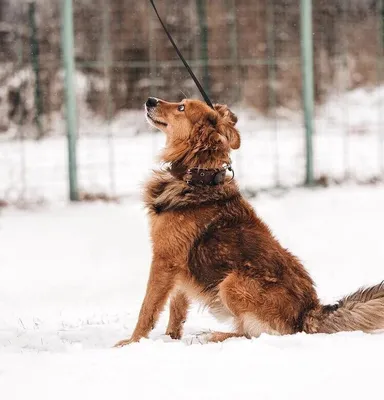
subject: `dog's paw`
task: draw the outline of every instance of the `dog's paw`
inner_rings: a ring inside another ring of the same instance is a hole
[[[208,332],[202,332],[196,335],[195,336],[195,342],[202,344],[213,343],[219,343],[224,341],[228,339],[235,338],[243,337],[243,335],[242,334],[227,332],[219,332],[212,331]]]
[[[116,348],[120,348],[123,347],[132,343],[138,342],[139,340],[140,339],[131,338],[129,339],[125,339],[118,342],[112,347]]]
[[[179,330],[167,330],[165,334],[169,336],[173,339],[176,340],[180,340],[182,336],[182,331],[181,329]]]

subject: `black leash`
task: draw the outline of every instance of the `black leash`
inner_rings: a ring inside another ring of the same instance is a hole
[[[213,105],[211,101],[200,83],[188,64],[182,55],[178,48],[169,32],[163,22],[157,10],[153,0],[150,0],[150,1],[157,16],[163,28],[174,48],[178,55],[181,60],[192,78],[199,90],[206,103],[213,109],[214,109]]]

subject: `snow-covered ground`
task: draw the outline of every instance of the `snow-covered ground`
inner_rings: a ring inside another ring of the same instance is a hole
[[[5,209],[0,215],[0,397],[7,400],[36,399],[171,399],[348,399],[381,398],[383,391],[384,334],[342,333],[334,335],[310,335],[300,334],[282,337],[263,335],[256,340],[232,339],[220,344],[199,344],[195,333],[217,328],[226,329],[196,307],[192,309],[185,326],[185,335],[182,341],[173,341],[164,335],[167,316],[167,310],[148,339],[121,349],[111,349],[112,344],[132,333],[144,292],[150,261],[150,248],[145,214],[140,203],[134,200],[121,204],[101,204],[55,205],[32,211]],[[326,189],[305,190],[299,189],[280,197],[264,194],[252,201],[261,218],[266,220],[282,243],[301,258],[317,283],[320,297],[326,302],[331,302],[362,285],[377,283],[384,278],[384,187],[345,186]]]
[[[316,178],[324,177],[332,181],[356,180],[366,182],[384,178],[384,86],[374,88],[357,89],[351,92],[331,96],[325,104],[317,108],[316,119],[316,134],[314,138],[314,169]],[[80,100],[79,115],[78,172],[80,189],[89,193],[104,193],[121,197],[138,196],[141,184],[154,164],[154,160],[164,143],[164,136],[160,133],[150,132],[142,111],[127,111],[120,114],[108,125],[90,112]],[[289,112],[285,109],[277,110],[278,119],[262,117],[253,111],[239,107],[234,108],[239,118],[238,126],[242,137],[242,147],[232,155],[236,174],[243,189],[255,190],[277,186],[291,187],[303,184],[305,172],[305,135],[300,114]],[[64,124],[57,116],[53,129],[53,135],[49,138],[38,142],[31,140],[5,140],[0,138],[0,199],[10,203],[36,202],[65,200],[68,196],[67,159],[67,143],[63,136]],[[79,97],[82,92],[83,80],[79,78]]]

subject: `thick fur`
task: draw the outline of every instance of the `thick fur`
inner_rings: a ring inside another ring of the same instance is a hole
[[[218,105],[212,110],[202,102],[188,99],[182,103],[185,107],[180,111],[180,103],[170,103],[160,100],[155,108],[147,109],[148,119],[167,135],[167,144],[161,158],[171,165],[170,169],[155,171],[145,190],[145,203],[149,212],[153,253],[152,265],[145,298],[140,313],[138,322],[131,338],[120,342],[116,346],[122,346],[146,337],[156,322],[168,298],[170,298],[170,319],[166,333],[176,339],[181,337],[183,324],[186,318],[190,301],[194,299],[203,303],[216,316],[221,319],[233,318],[235,332],[216,332],[208,335],[209,341],[221,341],[230,337],[257,336],[264,332],[275,334],[290,334],[303,331],[309,333],[359,330],[370,332],[384,328],[384,287],[383,283],[367,289],[362,289],[331,306],[320,305],[312,280],[298,259],[280,245],[246,200],[241,195],[235,182],[228,179],[224,184],[215,186],[191,186],[171,174],[173,164],[179,169],[195,167],[208,168],[219,168],[229,161],[229,151],[240,147],[240,136],[235,127],[237,118],[226,106]]]
[[[324,310],[322,316],[316,320],[316,317],[312,322],[310,316],[307,321],[308,325],[305,330],[310,333],[318,332],[327,333],[333,333],[343,331],[351,331],[360,330],[366,332],[373,332],[376,330],[384,329],[384,282],[383,282],[372,287],[360,289],[354,293],[341,299],[333,310]]]

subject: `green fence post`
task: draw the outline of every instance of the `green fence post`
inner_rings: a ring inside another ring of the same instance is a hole
[[[275,27],[275,11],[273,3],[270,1],[267,5],[267,39],[268,61],[268,114],[273,117],[274,137],[274,166],[275,186],[277,187],[281,186],[280,180],[279,157],[279,135],[277,123],[277,116],[276,109],[277,105],[276,82],[276,68]]]
[[[300,15],[301,29],[301,60],[302,80],[303,102],[304,115],[306,138],[306,172],[305,185],[312,185],[314,181],[313,170],[313,144],[312,140],[313,130],[314,104],[314,88],[313,65],[313,43],[312,20],[312,0],[301,0],[301,11]]]
[[[379,20],[378,23],[378,45],[377,68],[377,86],[380,86],[382,84],[383,76],[383,71],[384,39],[384,13],[383,0],[379,0],[377,4],[377,11]],[[379,169],[379,173],[384,179],[384,133],[382,128],[383,124],[383,113],[382,107],[378,107],[378,141],[379,139],[378,147]]]
[[[79,200],[77,177],[76,146],[77,125],[76,114],[76,98],[74,80],[75,67],[74,62],[74,45],[73,22],[73,9],[72,0],[62,0],[62,43],[63,59],[65,74],[65,92],[66,114],[68,149],[69,188],[71,201],[75,201]]]
[[[229,38],[230,56],[232,71],[233,80],[232,87],[232,97],[231,102],[234,103],[238,102],[240,98],[240,74],[238,52],[238,45],[237,28],[236,7],[235,0],[226,0],[225,6],[228,11],[228,17]]]
[[[196,5],[198,17],[199,26],[200,30],[200,36],[201,56],[203,68],[202,85],[208,96],[210,96],[210,81],[209,76],[208,53],[208,31],[207,26],[205,4],[206,4],[205,0],[196,0]]]
[[[40,72],[39,55],[39,46],[37,30],[36,15],[36,3],[33,1],[28,4],[28,10],[30,29],[30,38],[31,58],[32,66],[34,71],[35,79],[34,97],[35,107],[35,112],[34,121],[36,125],[38,132],[38,139],[40,139],[44,136],[44,132],[42,123],[41,119],[43,112],[43,106],[41,92]]]

